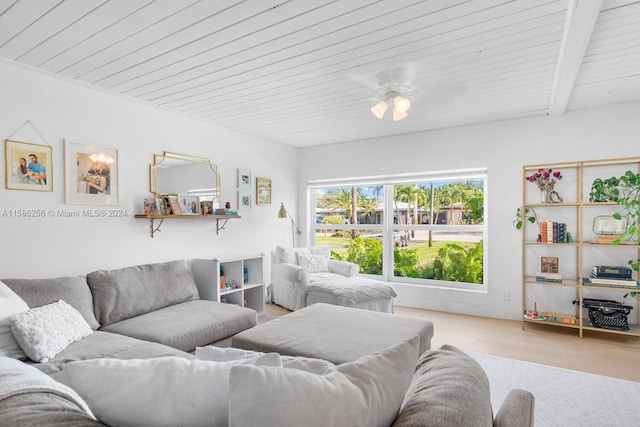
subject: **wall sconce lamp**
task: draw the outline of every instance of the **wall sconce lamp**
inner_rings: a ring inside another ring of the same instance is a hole
[[[289,218],[291,222],[292,226],[292,247],[295,247],[295,234],[301,234],[300,230],[295,223],[289,212],[288,212],[284,206],[283,202],[281,202],[281,205],[278,214],[278,218]]]

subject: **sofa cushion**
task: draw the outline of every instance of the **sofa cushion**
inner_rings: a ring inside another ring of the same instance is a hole
[[[45,362],[49,360],[72,343],[94,332],[78,311],[62,300],[58,302],[35,308],[15,315],[11,317],[11,326],[14,337],[29,358],[37,362]]]
[[[33,367],[11,358],[5,357],[0,357],[0,426],[68,426],[72,427],[87,426],[101,426],[102,424],[96,421],[89,408],[76,392],[64,385],[59,383]]]
[[[114,270],[101,270],[87,274],[87,282],[93,294],[95,315],[103,327],[110,324],[179,303],[196,299],[199,295],[190,269],[185,260],[178,260],[169,262],[128,267]]]
[[[80,313],[94,331],[100,326],[94,314],[92,293],[87,284],[86,278],[83,276],[78,277],[64,277],[45,279],[3,279],[1,280],[25,301],[30,308],[34,308],[53,303],[61,299],[76,309]]]
[[[266,366],[280,366],[279,356],[273,353],[250,359],[228,362],[215,362],[167,357],[144,360],[139,359],[131,360],[99,359],[73,362],[66,368],[72,386],[85,400],[98,418],[109,425],[118,426],[228,426],[229,373],[232,366],[247,364]],[[238,399],[245,399],[238,395]]]
[[[25,301],[23,300],[5,284],[0,281],[0,351],[9,357],[20,359],[26,359],[26,355],[15,339],[11,327],[11,323],[10,319],[12,315],[27,311],[29,308]]]
[[[48,362],[34,365],[40,370],[60,382],[69,385],[65,369],[69,362],[83,360],[102,358],[113,358],[125,360],[172,356],[193,359],[194,355],[164,345],[107,332],[96,331],[92,334],[71,344],[65,349]]]
[[[222,362],[247,359],[266,354],[266,353],[227,347],[218,347],[211,345],[196,348],[195,353],[196,358],[203,360]],[[322,359],[310,358],[299,356],[294,356],[280,355],[283,368],[297,369],[318,374],[322,374],[328,369],[336,366],[332,363]]]
[[[230,395],[240,397],[229,400],[229,425],[234,427],[263,425],[284,427],[365,426],[389,426],[395,418],[412,375],[418,356],[418,336],[383,350],[366,356],[354,362],[349,362],[327,370],[324,374],[319,375],[295,369],[242,366],[232,367],[230,377]]]
[[[101,327],[101,330],[120,334],[136,338],[161,343],[185,351],[192,351],[198,346],[202,346],[232,335],[257,325],[257,312],[251,309],[204,300],[195,300],[177,304]]]
[[[416,366],[416,370],[401,406],[400,413],[392,426],[396,427],[448,427],[473,425],[493,427],[493,418],[488,379],[484,371],[474,359],[453,346],[445,345],[436,350],[428,351],[422,354]]]

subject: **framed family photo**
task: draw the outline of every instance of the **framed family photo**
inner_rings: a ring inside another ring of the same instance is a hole
[[[249,170],[245,169],[238,169],[238,188],[242,189],[245,188],[250,188],[251,186],[251,173]]]
[[[118,152],[115,148],[73,141],[65,140],[64,146],[65,156],[65,203],[76,204],[109,205],[118,205]]]
[[[256,205],[271,205],[272,187],[272,183],[271,179],[258,177],[260,178],[256,178]]]
[[[182,194],[178,196],[180,201],[181,213],[185,215],[190,215],[201,214],[201,207],[199,198],[196,196]]]
[[[41,145],[10,140],[6,140],[5,145],[6,179],[6,188],[16,190],[24,190],[50,192],[53,191],[52,160],[52,147],[47,145]]]

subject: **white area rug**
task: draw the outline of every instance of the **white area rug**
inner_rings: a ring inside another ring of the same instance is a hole
[[[540,427],[575,426],[584,427],[597,426],[640,427],[640,383],[521,361],[473,352],[467,352],[479,362],[486,372],[490,382],[492,403],[495,413],[506,395],[511,389],[520,388],[530,391],[535,397],[535,426]]]

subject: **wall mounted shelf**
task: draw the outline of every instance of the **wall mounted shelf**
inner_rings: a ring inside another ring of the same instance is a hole
[[[136,219],[150,219],[150,229],[151,237],[154,237],[155,232],[160,231],[160,227],[165,219],[179,219],[202,220],[216,220],[216,234],[219,234],[220,230],[224,229],[229,219],[240,219],[241,217],[237,215],[150,215],[139,214],[135,215]],[[160,220],[156,227],[155,220]]]

